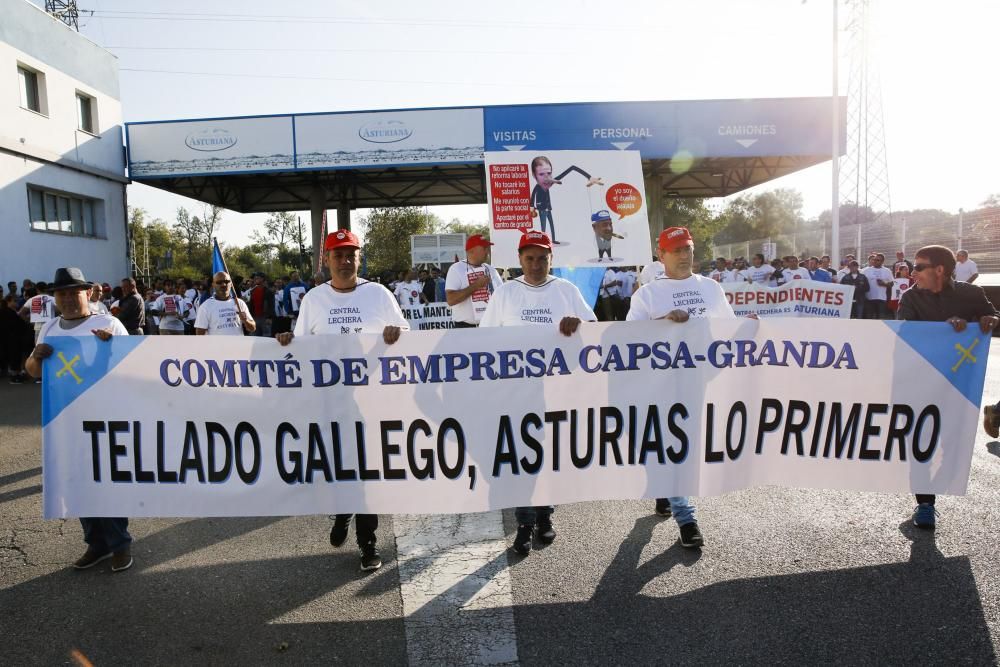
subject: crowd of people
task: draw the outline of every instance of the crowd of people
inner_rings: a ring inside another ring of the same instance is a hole
[[[102,340],[121,335],[273,335],[283,347],[306,335],[378,333],[392,346],[409,327],[401,306],[444,300],[451,306],[455,327],[465,328],[531,325],[556,327],[561,334],[571,337],[583,323],[599,319],[574,283],[552,275],[553,243],[548,235],[534,229],[523,234],[518,245],[519,273],[505,281],[488,262],[491,242],[478,234],[467,239],[465,259],[452,264],[444,279],[437,270],[400,273],[392,285],[359,276],[361,243],[351,231],[339,230],[327,236],[323,250],[330,280],[320,273],[305,283],[296,272],[268,283],[262,274],[240,282],[236,291],[229,275],[221,271],[200,281],[160,279],[145,287],[126,277],[118,287],[88,282],[78,268],[60,268],[51,285],[10,284],[1,320],[5,336],[15,329],[26,350],[15,366],[38,379],[52,348],[46,341],[55,336],[96,336]],[[665,321],[675,326],[695,317],[735,318],[721,283],[740,281],[778,285],[800,278],[854,285],[863,305],[858,314],[875,318],[887,317],[896,274],[917,288],[904,290],[895,301],[897,319],[948,322],[957,332],[974,325],[987,334],[1000,324],[1000,314],[968,272],[967,259],[942,246],[927,246],[918,250],[912,263],[899,252],[893,269],[885,268],[882,254],[874,253],[863,270],[852,256],[837,273],[829,269],[829,257],[802,259],[792,256],[768,265],[760,254],[750,260],[718,258],[701,272],[695,270],[694,243],[688,229],[674,226],[659,234],[657,260],[637,274],[634,267],[608,268],[603,279],[597,307],[612,319]],[[132,565],[127,518],[81,518],[87,550],[73,566],[84,570],[110,558],[112,571],[123,571]],[[328,538],[335,548],[345,544],[353,519],[362,570],[375,570],[383,565],[376,544],[377,514],[337,514]],[[527,557],[535,539],[547,544],[556,538],[552,506],[525,506],[514,511],[518,524],[512,550]],[[654,512],[677,521],[682,548],[700,548],[705,542],[689,497],[657,498]],[[912,520],[918,528],[936,527],[935,496],[919,494]],[[983,427],[995,438],[1000,424],[999,405],[985,408]],[[351,326],[342,326],[330,313],[351,313]]]

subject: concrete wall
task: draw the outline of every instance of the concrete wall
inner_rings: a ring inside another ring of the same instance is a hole
[[[128,274],[125,195],[125,170],[116,58],[25,0],[0,0],[0,119],[0,281],[29,279],[49,281],[58,266],[80,266],[89,278],[113,282]],[[28,205],[28,185],[95,199],[96,238],[31,230]],[[42,114],[21,107],[17,69],[19,64],[40,72],[39,85],[43,103]],[[77,130],[77,91],[94,98],[94,133]]]

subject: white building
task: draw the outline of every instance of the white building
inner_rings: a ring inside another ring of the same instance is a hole
[[[78,266],[90,280],[116,284],[128,274],[125,186],[126,182],[117,58],[26,0],[0,0],[0,151],[0,279],[5,287],[8,281],[36,280],[51,281],[57,266]]]

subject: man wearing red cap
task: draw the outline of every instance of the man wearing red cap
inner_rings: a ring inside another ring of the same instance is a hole
[[[458,261],[449,268],[445,283],[445,292],[447,303],[451,307],[456,329],[478,326],[493,293],[503,284],[497,271],[486,262],[489,256],[489,248],[494,244],[479,234],[468,237],[466,244],[467,260]]]
[[[332,278],[327,282],[320,282],[302,298],[294,331],[278,334],[275,339],[284,347],[296,337],[325,334],[354,335],[361,333],[381,333],[386,344],[391,345],[399,339],[401,330],[410,328],[393,295],[381,285],[358,277],[360,258],[360,243],[356,235],[348,230],[338,230],[327,236],[325,244],[325,260]],[[355,519],[356,539],[361,552],[361,569],[367,571],[379,569],[382,563],[376,544],[377,514],[356,514]],[[337,514],[329,536],[333,547],[340,547],[347,539],[352,514]]]
[[[552,260],[552,245],[548,235],[532,229],[521,236],[518,248],[519,262],[524,275],[502,285],[493,296],[482,318],[481,327],[499,326],[539,325],[557,327],[566,336],[574,335],[581,321],[596,321],[596,316],[576,286],[567,280],[550,275]],[[537,523],[539,541],[550,544],[556,537],[551,518],[554,506],[526,506],[516,508],[515,516],[519,525],[514,542],[514,550],[521,555],[528,555],[531,551],[533,533]]]
[[[634,293],[626,320],[667,320],[674,323],[684,323],[692,317],[704,318],[709,317],[736,318],[720,284],[714,280],[693,273],[694,244],[688,228],[670,227],[659,234],[658,255],[666,272],[652,282],[641,287]],[[679,526],[681,545],[688,548],[702,547],[704,540],[695,518],[695,510],[688,497],[671,497],[656,499],[656,512],[665,517],[673,515]]]

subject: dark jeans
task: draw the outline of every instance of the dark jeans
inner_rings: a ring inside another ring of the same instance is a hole
[[[556,242],[554,223],[552,216],[552,211],[549,209],[539,209],[538,214],[542,232],[546,234],[546,221],[551,231],[549,235],[552,242]]]
[[[128,518],[79,518],[84,534],[84,540],[89,546],[102,553],[119,551],[129,546],[133,540],[127,529],[129,522]]]
[[[862,298],[853,302],[851,310],[851,319],[862,319],[864,315],[865,300]]]
[[[886,301],[882,299],[865,300],[865,318],[883,320],[888,318],[889,312],[887,306]]]
[[[535,525],[536,521],[540,519],[549,519],[554,511],[555,506],[524,506],[515,508],[515,517],[519,525]]]
[[[355,521],[355,527],[357,542],[359,546],[376,543],[377,539],[375,534],[379,524],[378,515],[372,514],[359,514],[355,515],[347,514],[337,514],[336,516],[339,521],[347,521],[354,515]]]
[[[936,496],[932,494],[916,494],[915,497],[918,504],[928,503],[933,506],[935,503]]]
[[[473,324],[466,322],[458,322],[457,320],[454,324],[454,328],[477,328],[478,325]]]

